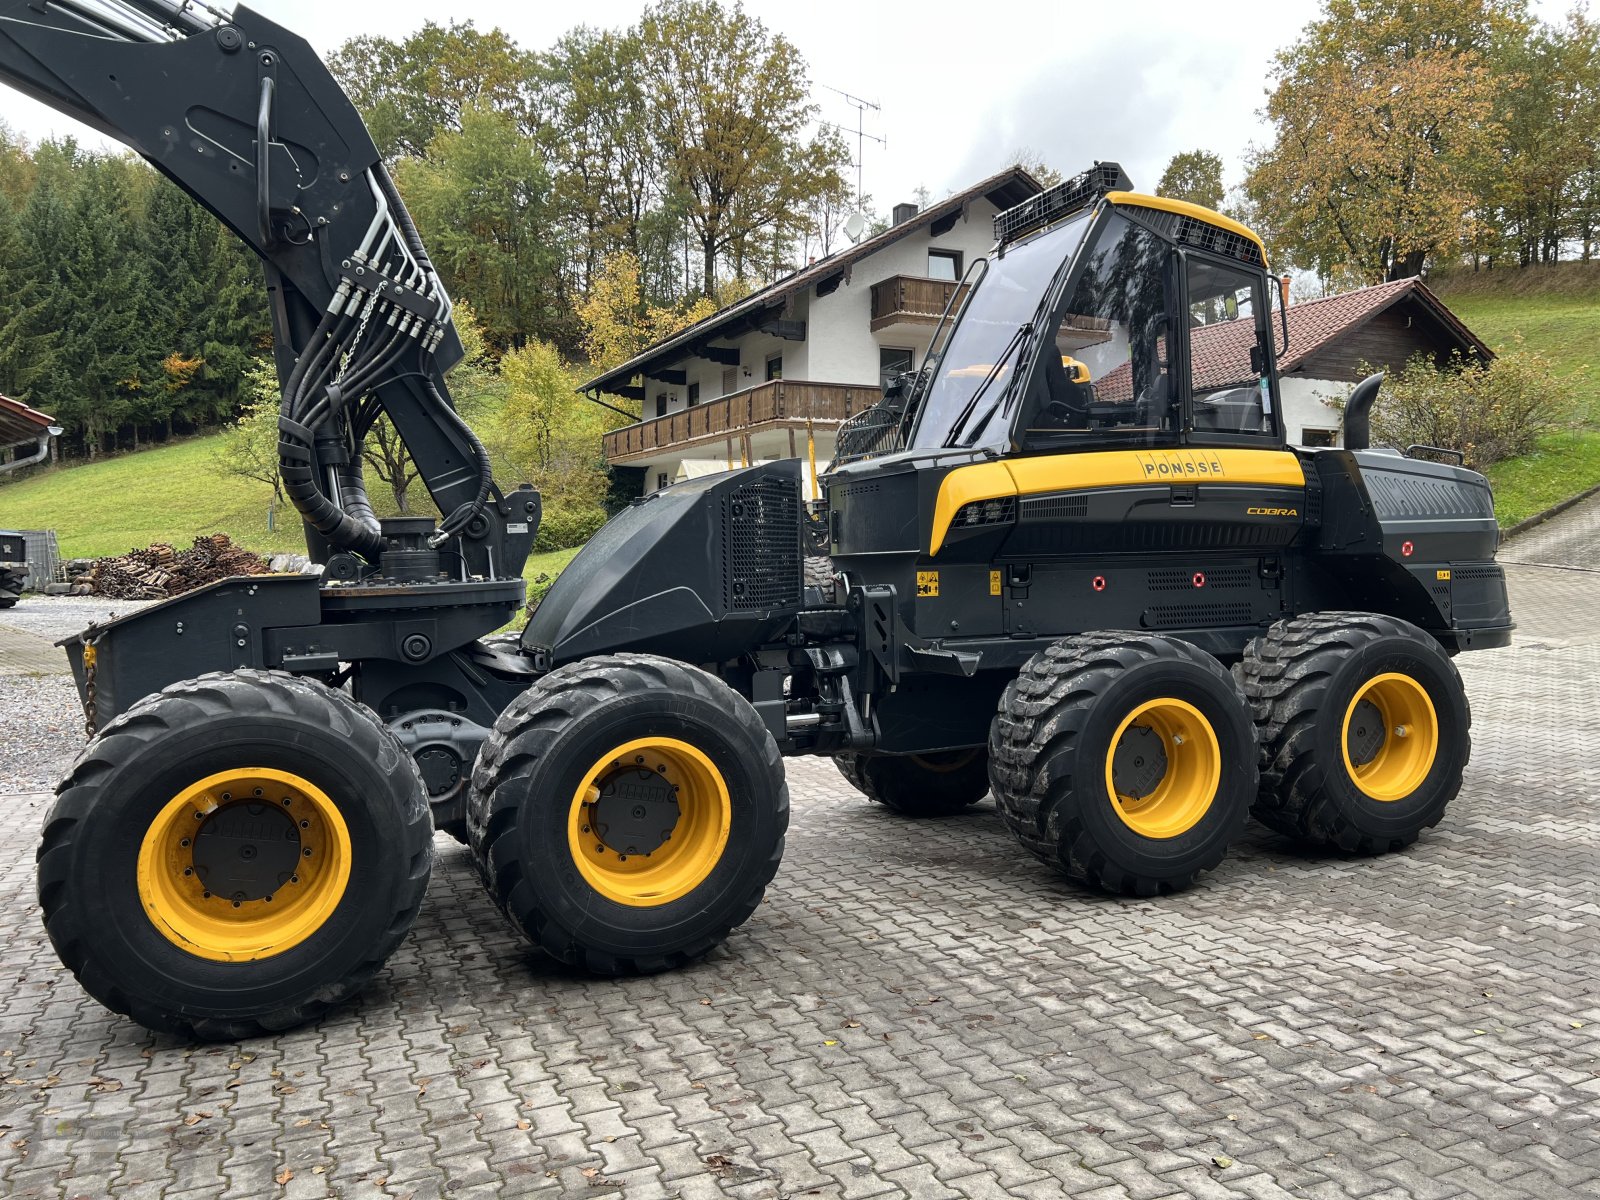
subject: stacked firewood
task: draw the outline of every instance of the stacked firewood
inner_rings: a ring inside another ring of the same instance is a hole
[[[178,551],[171,544],[160,543],[122,555],[96,560],[87,574],[74,580],[74,592],[127,600],[157,600],[175,597],[231,576],[266,574],[270,570],[267,560],[233,544],[226,533],[197,538],[190,550]]]

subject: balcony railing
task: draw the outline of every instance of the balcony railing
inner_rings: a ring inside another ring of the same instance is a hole
[[[773,381],[663,416],[621,428],[605,435],[604,448],[607,461],[616,462],[650,455],[656,452],[703,442],[734,439],[761,427],[813,424],[836,425],[875,403],[882,395],[876,386],[782,380]]]
[[[872,287],[871,332],[877,332],[891,325],[904,323],[930,325],[936,324],[953,297],[960,292],[963,299],[966,289],[958,282],[902,275],[888,278]]]

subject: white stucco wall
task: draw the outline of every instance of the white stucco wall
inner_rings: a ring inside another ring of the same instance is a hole
[[[829,296],[813,300],[808,331],[808,379],[819,382],[872,383],[879,378],[879,351],[883,347],[914,350],[914,366],[919,366],[933,331],[933,326],[907,326],[871,333],[872,285],[897,275],[927,277],[927,255],[931,248],[955,250],[962,254],[961,271],[969,269],[973,261],[988,254],[994,244],[993,221],[997,209],[983,198],[974,199],[950,231],[934,239],[926,229],[911,234],[855,265],[848,280]]]
[[[1350,394],[1351,385],[1336,381],[1291,376],[1280,379],[1280,389],[1287,440],[1292,444],[1304,444],[1305,429],[1333,430],[1338,433],[1337,444],[1342,445],[1342,411],[1327,404],[1327,400],[1341,400]]]

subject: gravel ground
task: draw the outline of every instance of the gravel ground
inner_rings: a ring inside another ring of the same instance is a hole
[[[0,703],[4,732],[0,739],[0,796],[22,793],[51,791],[84,744],[84,719],[75,687],[69,675],[42,677],[0,677]]]
[[[0,613],[0,625],[29,632],[54,642],[75,635],[92,623],[107,621],[116,617],[129,615],[152,604],[148,601],[111,601],[97,597],[41,597],[29,595],[15,608]]]
[[[84,721],[77,693],[69,674],[64,653],[59,658],[60,674],[47,676],[0,676],[0,796],[51,790],[84,744]],[[29,597],[16,607],[0,614],[0,625],[52,642],[77,634],[93,622],[101,622],[148,607],[148,602],[109,601],[93,597]]]

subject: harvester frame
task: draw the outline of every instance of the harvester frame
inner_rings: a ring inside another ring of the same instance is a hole
[[[1251,811],[1276,829],[1358,852],[1400,848],[1439,819],[1463,777],[1470,715],[1451,655],[1508,641],[1510,622],[1488,484],[1473,471],[1365,447],[1364,420],[1380,381],[1367,380],[1348,401],[1346,450],[1289,449],[1280,423],[1272,281],[1259,238],[1218,213],[1134,192],[1118,166],[1102,163],[998,218],[996,247],[942,323],[927,361],[843,434],[821,511],[804,511],[798,462],[758,466],[653,492],[614,517],[557,581],[518,639],[490,636],[522,607],[522,568],[541,516],[537,492],[495,486],[482,448],[450,406],[444,374],[460,356],[449,299],[360,119],[306,42],[243,6],[230,14],[193,0],[0,0],[0,78],[124,140],[243,238],[266,261],[284,398],[281,468],[323,575],[228,580],[67,641],[93,739],[61,786],[40,853],[40,899],[57,952],[96,998],[150,1026],[224,1038],[304,1021],[355,992],[405,934],[424,893],[435,826],[468,840],[489,892],[532,942],[565,961],[608,974],[666,969],[702,954],[750,916],[780,863],[789,809],[783,755],[828,754],[865,795],[910,816],[959,812],[991,792],[1022,846],[1086,885],[1131,895],[1176,891],[1219,862]],[[376,520],[360,479],[360,441],[380,413],[396,422],[444,519]]]

